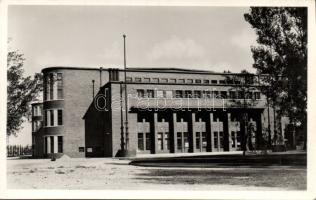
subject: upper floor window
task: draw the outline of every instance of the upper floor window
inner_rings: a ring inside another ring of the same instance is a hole
[[[230,91],[229,94],[230,98],[232,99],[236,99],[236,91]]]
[[[198,90],[195,90],[194,93],[194,97],[197,98],[201,98],[202,96],[202,92]]]
[[[200,84],[201,82],[201,80],[200,79],[196,79],[195,82],[196,83]]]
[[[226,91],[222,91],[220,92],[221,98],[226,99],[227,97],[227,92]]]
[[[158,83],[159,82],[159,78],[152,78],[152,82],[154,83]]]
[[[209,80],[206,79],[204,80],[203,81],[204,84],[209,84]]]
[[[183,91],[181,90],[176,90],[175,93],[175,98],[183,98]]]
[[[192,84],[193,83],[193,79],[187,79],[187,83]]]
[[[147,97],[150,98],[154,98],[154,90],[147,90]]]
[[[149,81],[150,83],[150,78],[144,78],[144,82],[148,83]]]
[[[145,97],[144,96],[144,90],[137,90],[137,96],[141,98]]]
[[[211,80],[212,85],[213,84],[217,84],[218,83],[217,80]]]
[[[205,91],[204,92],[204,98],[211,98],[211,91],[207,90]]]
[[[173,96],[173,95],[172,91],[166,91],[166,98],[172,98]]]
[[[45,110],[44,115],[44,123],[46,127],[56,126],[63,125],[63,113],[62,109],[53,109],[51,110]]]
[[[222,84],[226,84],[226,81],[224,80],[219,80],[219,83]]]
[[[49,78],[49,95],[50,93],[49,97],[52,101],[54,98],[54,81],[55,83],[54,74],[52,73],[50,73]]]
[[[132,82],[132,77],[126,77],[126,81],[128,82]]]
[[[192,91],[190,90],[185,90],[184,95],[185,98],[192,98]]]
[[[170,81],[168,82],[172,83],[176,83],[176,79],[170,79]]]
[[[157,90],[157,98],[165,98],[166,97],[165,92],[166,91],[161,90]]]
[[[256,92],[254,93],[255,99],[261,99],[260,92]]]
[[[185,83],[185,79],[178,79],[178,83]]]
[[[161,83],[167,83],[168,81],[168,79],[166,78],[162,78],[161,81]]]
[[[141,78],[137,77],[135,78],[135,82],[141,82]]]
[[[62,73],[57,73],[57,98],[59,99],[63,99],[63,78]]]

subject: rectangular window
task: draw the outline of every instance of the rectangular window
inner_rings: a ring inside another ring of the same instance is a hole
[[[50,126],[54,126],[54,111],[52,110],[48,111],[50,112]]]
[[[154,83],[158,83],[159,82],[159,78],[152,78],[152,82]]]
[[[196,78],[195,83],[200,84],[201,83],[201,79],[197,79]]]
[[[57,73],[57,98],[59,99],[63,99],[63,80],[62,73]]]
[[[144,98],[144,90],[137,90],[137,96],[140,98]]]
[[[196,149],[200,149],[200,133],[198,132],[196,132]]]
[[[50,136],[50,144],[51,142],[50,151],[52,153],[54,153],[54,136]]]
[[[209,84],[209,80],[205,80],[207,79],[203,80],[204,85],[205,84]]]
[[[238,85],[242,84],[241,83],[241,81],[239,80],[235,80],[234,83]]]
[[[233,79],[229,79],[231,78],[227,79],[227,84],[233,84]]]
[[[176,90],[175,93],[175,98],[183,98],[183,91],[181,90]]]
[[[174,91],[165,91],[166,93],[166,98],[172,98],[173,97],[173,93],[172,92]]]
[[[132,77],[126,77],[126,81],[128,82],[132,82]]]
[[[146,143],[145,141],[146,145],[146,150],[151,150],[151,142],[150,133],[146,133]]]
[[[147,97],[150,98],[154,98],[154,90],[147,90]]]
[[[213,91],[213,98],[219,98],[219,91]]]
[[[141,78],[137,77],[135,78],[135,82],[141,82]]]
[[[157,98],[164,98],[164,91],[161,90],[157,90]]]
[[[204,91],[204,98],[211,98],[211,91],[207,90],[208,91]]]
[[[170,146],[169,137],[169,132],[165,132],[164,137],[165,143],[167,150],[170,150]]]
[[[55,82],[54,78],[54,74],[52,72],[50,75],[50,80],[49,81],[50,85],[49,83],[50,93],[49,91],[50,95],[50,100],[53,100],[54,98],[54,82]]]
[[[138,150],[144,150],[144,146],[143,133],[138,133]]]
[[[48,126],[47,112],[49,111],[45,111],[44,114],[44,125],[45,127]]]
[[[226,81],[224,80],[219,80],[219,84],[226,84]]]
[[[63,136],[58,136],[58,153],[63,153]]]
[[[253,94],[254,93],[250,92],[245,93],[247,94],[246,98],[249,99],[253,99]]]
[[[221,98],[226,99],[227,97],[227,93],[228,92],[224,91],[219,92],[221,93]]]
[[[184,93],[185,98],[192,98],[192,91],[190,90],[185,90],[185,95]]]
[[[244,92],[242,91],[238,91],[238,99],[243,99],[244,97]]]
[[[150,78],[144,78],[144,82],[149,83],[150,82]]]
[[[185,83],[185,79],[178,79],[178,83]]]
[[[63,114],[62,110],[58,110],[58,125],[63,125]]]
[[[158,147],[158,150],[163,150],[163,133],[162,132],[158,132],[158,139],[157,137],[158,141],[158,145],[157,143]]]
[[[170,81],[168,82],[172,83],[176,83],[176,79],[170,79]]]
[[[230,91],[229,93],[230,99],[236,99],[236,92],[234,91]]]
[[[260,92],[255,92],[254,95],[255,95],[255,99],[261,99]]]
[[[195,90],[194,93],[194,98],[201,98],[202,96],[202,92],[198,90]]]
[[[168,79],[166,78],[162,78],[161,81],[161,83],[168,83]]]
[[[194,83],[193,82],[193,79],[187,79],[187,83],[190,84]]]
[[[213,84],[217,84],[218,83],[217,80],[211,80],[212,85]]]

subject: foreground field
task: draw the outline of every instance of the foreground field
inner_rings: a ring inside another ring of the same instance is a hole
[[[289,166],[285,165],[279,166],[249,167],[251,166],[231,167],[181,167],[148,167],[128,165],[130,161],[108,158],[100,158],[86,159],[60,159],[54,162],[46,159],[25,159],[7,160],[7,184],[9,189],[126,189],[140,189],[144,190],[148,189],[171,190],[302,190],[306,189],[306,167],[302,166]]]

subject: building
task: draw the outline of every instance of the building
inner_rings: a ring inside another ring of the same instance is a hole
[[[177,69],[173,68],[127,68],[125,81],[125,70],[118,69],[59,67],[50,67],[42,70],[44,76],[43,115],[43,124],[34,143],[35,155],[42,156],[59,156],[65,154],[71,157],[108,157],[121,156],[123,151],[132,154],[190,152],[236,151],[241,150],[244,129],[249,126],[253,134],[250,140],[253,148],[260,148],[266,144],[266,136],[269,129],[272,137],[274,132],[281,123],[274,123],[276,119],[272,108],[268,107],[265,97],[259,92],[260,78],[252,74],[217,73],[209,71]],[[244,126],[244,116],[247,116],[248,126]],[[127,98],[127,104],[125,104],[125,94]]]

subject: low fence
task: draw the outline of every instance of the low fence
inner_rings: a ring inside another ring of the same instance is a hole
[[[20,145],[7,145],[7,157],[12,157],[23,156],[32,155],[32,147],[28,145],[24,146]]]

